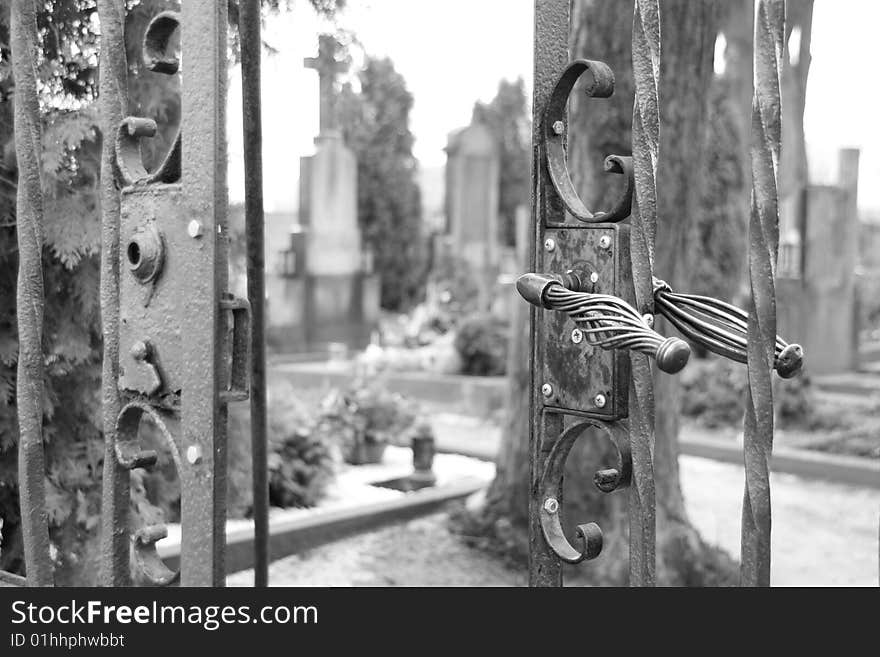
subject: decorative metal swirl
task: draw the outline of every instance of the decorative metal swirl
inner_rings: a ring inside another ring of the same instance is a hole
[[[607,423],[596,420],[586,420],[567,429],[553,445],[545,463],[545,468],[540,481],[540,495],[541,503],[539,518],[543,535],[550,549],[564,562],[574,564],[595,558],[600,554],[603,544],[603,536],[600,527],[595,523],[580,524],[577,528],[577,535],[581,542],[580,549],[573,547],[565,536],[561,523],[562,507],[562,479],[566,460],[575,442],[589,426],[596,427],[607,435],[616,448],[617,462],[615,467],[599,470],[594,477],[594,483],[599,490],[606,493],[629,486],[632,470],[632,462],[626,425],[621,422]]]
[[[636,0],[634,7],[632,38],[632,59],[635,90],[632,130],[632,141],[636,210],[632,215],[630,245],[633,267],[636,307],[640,313],[653,312],[652,286],[657,215],[657,170],[659,155],[660,111],[659,106],[660,62],[660,19],[659,0]],[[630,353],[632,377],[629,408],[635,484],[632,490],[630,520],[630,586],[653,586],[655,581],[656,555],[656,522],[653,453],[655,415],[652,374],[649,361],[638,353]]]
[[[624,175],[625,188],[610,210],[593,213],[588,209],[575,190],[568,168],[565,146],[565,131],[566,109],[570,95],[578,79],[589,72],[591,80],[585,87],[586,96],[596,98],[606,98],[612,96],[614,89],[614,74],[604,62],[581,59],[570,63],[558,79],[547,105],[543,125],[547,167],[553,186],[569,213],[580,221],[589,223],[621,221],[630,215],[634,184],[631,157],[611,155],[604,160],[605,172]]]
[[[749,302],[747,355],[749,382],[744,427],[745,488],[742,519],[741,576],[743,586],[769,586],[771,513],[769,478],[769,466],[773,437],[773,404],[771,371],[775,357],[776,334],[775,271],[778,252],[779,218],[777,177],[781,142],[780,71],[784,34],[785,0],[758,0],[755,23],[754,48],[754,88],[751,137],[752,188],[749,230],[749,276],[751,291]]]
[[[640,352],[654,357],[662,371],[672,374],[681,370],[689,360],[690,348],[685,342],[675,337],[665,338],[652,330],[643,317],[625,301],[616,296],[575,291],[565,287],[561,281],[548,275],[530,273],[520,277],[517,282],[517,289],[521,296],[534,305],[567,313],[581,329],[589,344],[605,349],[627,349]]]
[[[747,335],[749,315],[738,307],[717,299],[698,295],[675,293],[666,282],[655,278],[654,283],[655,310],[666,318],[686,337],[713,352],[741,363],[746,363],[748,342]],[[778,335],[775,339],[775,348],[773,366],[781,378],[791,378],[801,370],[803,362],[803,348],[797,344],[789,344]]]
[[[159,167],[154,172],[148,172],[143,163],[140,145],[141,138],[154,138],[158,129],[156,123],[151,119],[136,117],[126,117],[116,132],[116,173],[123,186],[127,186],[136,184],[171,183],[178,181],[181,176],[181,164],[182,136],[179,128],[172,145]],[[177,74],[180,62],[176,52],[170,49],[171,37],[180,26],[180,14],[174,11],[166,11],[158,14],[151,20],[145,32],[143,44],[143,56],[145,65],[153,72],[171,75]]]
[[[118,464],[126,469],[143,468],[150,469],[156,464],[158,456],[154,450],[145,450],[140,446],[139,432],[142,421],[145,415],[159,431],[172,453],[178,472],[184,471],[181,466],[179,450],[172,434],[166,423],[177,423],[177,418],[169,411],[163,411],[146,402],[132,401],[123,407],[117,419],[115,453]],[[166,585],[176,581],[180,575],[180,571],[167,568],[156,551],[155,543],[167,535],[167,528],[162,524],[143,527],[136,531],[132,537],[133,571],[133,582],[157,586]]]

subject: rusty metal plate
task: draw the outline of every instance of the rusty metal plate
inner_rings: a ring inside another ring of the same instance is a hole
[[[182,352],[185,342],[182,338],[181,319],[187,308],[187,299],[183,298],[180,291],[186,289],[187,279],[198,271],[195,264],[200,258],[202,236],[192,237],[188,232],[188,222],[183,209],[180,185],[151,185],[124,189],[121,200],[120,260],[120,388],[128,392],[156,396],[180,393],[184,381],[182,369],[187,360]]]
[[[536,338],[544,347],[541,396],[545,407],[610,421],[627,416],[628,411],[629,358],[625,350],[607,350],[591,346],[585,336],[581,338],[572,332],[578,327],[565,313],[539,310],[536,325]],[[582,291],[617,295],[633,304],[634,295],[629,260],[629,225],[601,223],[581,226],[547,227],[543,234],[544,242],[540,246],[539,271],[561,275],[577,273],[582,283]]]

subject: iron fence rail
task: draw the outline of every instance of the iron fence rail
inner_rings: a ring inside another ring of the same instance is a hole
[[[17,289],[18,356],[16,401],[19,429],[18,455],[19,491],[23,540],[28,586],[52,586],[54,579],[50,548],[44,481],[45,467],[42,424],[43,419],[44,372],[42,342],[43,332],[44,298],[42,259],[43,233],[43,201],[41,177],[41,156],[42,134],[38,99],[36,66],[38,47],[36,4],[31,0],[13,0],[10,30],[14,84],[14,132],[18,172],[17,203],[16,207],[19,262]]]

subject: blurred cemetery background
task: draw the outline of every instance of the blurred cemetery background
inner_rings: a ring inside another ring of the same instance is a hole
[[[532,0],[448,2],[299,0],[264,4],[263,109],[270,404],[270,492],[274,562],[269,581],[283,585],[524,585],[522,516],[498,510],[498,498],[519,501],[515,479],[526,461],[524,370],[528,346],[519,336],[528,313],[512,284],[529,267]],[[880,99],[869,75],[871,27],[880,21],[880,6],[853,0],[792,0],[784,70],[781,240],[777,282],[779,334],[805,347],[807,367],[801,378],[778,385],[774,476],[774,584],[876,585],[880,496],[880,189],[880,130],[869,111]],[[83,217],[82,229],[47,219],[47,280],[55,283],[54,314],[72,316],[52,328],[54,361],[48,454],[52,534],[63,582],[91,583],[100,499],[99,338],[95,299],[79,299],[98,278],[94,198],[64,193],[49,214]],[[658,496],[670,490],[683,499],[695,563],[679,564],[661,555],[661,583],[693,585],[732,583],[738,556],[745,367],[697,352],[676,383],[675,429],[657,433],[680,458]],[[692,290],[744,304],[751,62],[750,1],[718,2],[703,28],[716,35],[707,82],[705,139],[711,151],[697,204],[690,207],[691,249],[703,259]],[[0,102],[4,187],[0,200],[0,357],[0,506],[3,516],[0,568],[21,568],[14,463],[14,265],[6,250],[14,242],[11,146],[11,102]],[[46,174],[60,185],[93,185],[95,164],[72,173],[63,160],[97,153],[92,96],[82,91],[73,104],[46,99]],[[228,119],[232,285],[245,296],[240,71],[230,64]],[[246,546],[250,529],[250,446],[246,403],[230,407],[229,544]],[[176,558],[179,491],[173,464],[167,453],[160,469],[136,475],[132,501],[142,518],[164,518],[171,529],[160,550],[170,563]],[[623,584],[624,544],[611,541],[606,555],[579,568],[574,583]],[[133,65],[131,91],[143,114],[161,116],[173,127],[180,107],[151,90],[156,81]],[[631,21],[631,2],[575,0],[576,16],[610,25]],[[148,15],[174,2],[130,2],[129,40],[138,41]],[[567,525],[619,512],[584,493],[584,504]],[[230,584],[250,585],[249,562],[230,550]],[[604,58],[591,49],[589,26],[572,36],[575,55]],[[55,65],[88,64],[59,49]],[[6,52],[0,85],[11,84]]]

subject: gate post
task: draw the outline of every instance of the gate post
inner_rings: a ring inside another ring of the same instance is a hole
[[[182,92],[182,179],[184,217],[200,223],[204,232],[200,248],[204,250],[200,269],[187,278],[188,287],[180,293],[189,306],[183,318],[182,328],[187,342],[185,389],[182,399],[183,439],[190,466],[181,477],[182,497],[181,521],[182,527],[181,559],[182,585],[225,585],[226,457],[227,406],[220,398],[226,374],[226,321],[221,309],[221,297],[227,291],[228,271],[228,246],[225,130],[227,3],[204,0],[182,2],[181,48],[186,58],[186,74]]]
[[[568,63],[569,58],[570,0],[535,0],[532,156],[532,207],[533,237],[530,256],[531,270],[538,271],[538,246],[541,242],[542,228],[548,206],[543,197],[552,184],[544,164],[543,123],[543,113],[548,104],[556,81]],[[532,375],[529,416],[530,495],[529,518],[529,586],[562,586],[562,564],[544,540],[539,519],[541,501],[537,494],[546,454],[542,447],[546,435],[556,436],[562,433],[562,414],[544,414],[540,390],[542,384],[538,379],[539,365],[544,359],[544,345],[536,337],[536,308],[530,307],[530,368]]]
[[[180,70],[180,55],[171,48],[177,31],[187,64],[181,91],[181,126],[169,152],[157,169],[148,172],[141,159],[140,140],[157,134],[154,120],[129,116],[116,127],[113,164],[114,176],[121,191],[117,252],[121,270],[118,276],[117,384],[122,398],[105,464],[105,479],[113,488],[105,492],[104,551],[110,562],[112,584],[125,584],[130,580],[128,550],[132,553],[134,582],[165,586],[179,578],[184,586],[222,586],[225,582],[226,460],[227,403],[247,399],[249,392],[249,304],[228,294],[228,250],[225,121],[227,3],[194,0],[182,4],[182,12],[164,11],[155,16],[146,30],[143,49],[146,66],[155,72],[174,75]],[[181,492],[181,572],[171,572],[158,557],[154,544],[168,533],[163,525],[144,526],[135,531],[129,548],[128,521],[129,477],[118,471],[153,467],[159,454],[141,443],[142,424],[147,420],[170,449],[179,477]],[[112,270],[106,285],[113,288]]]

